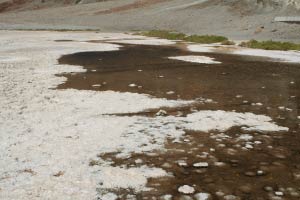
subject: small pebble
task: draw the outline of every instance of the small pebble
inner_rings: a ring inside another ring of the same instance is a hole
[[[184,161],[179,161],[177,162],[178,166],[183,167],[187,167],[189,165]]]
[[[263,189],[268,192],[274,191],[272,190],[274,189],[270,186],[265,186]]]
[[[258,170],[257,173],[258,176],[261,176],[265,174],[264,171],[260,170]]]
[[[276,191],[275,194],[277,196],[283,196],[284,194],[284,193],[280,191]]]
[[[208,193],[198,193],[194,195],[195,199],[198,200],[210,200],[211,199],[211,195]]]
[[[197,168],[207,168],[209,166],[207,162],[200,162],[198,163],[194,163],[193,166]]]
[[[180,186],[178,189],[178,192],[185,194],[193,194],[195,191],[194,187],[187,185],[182,185],[184,186]]]
[[[128,85],[130,87],[137,87],[137,85],[133,83]]]
[[[168,95],[171,95],[176,93],[173,91],[169,91],[165,93]]]
[[[246,176],[252,177],[256,176],[256,173],[254,172],[249,171],[244,173]]]
[[[172,195],[168,194],[167,195],[161,196],[160,199],[163,200],[172,200]]]
[[[236,200],[240,199],[236,196],[232,195],[228,195],[224,196],[224,199],[227,200]]]
[[[159,110],[156,114],[156,116],[163,116],[167,115],[167,112],[164,110]]]

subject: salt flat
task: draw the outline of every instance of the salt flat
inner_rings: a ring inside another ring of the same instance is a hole
[[[117,159],[129,159],[137,154],[161,156],[158,152],[166,152],[168,148],[167,141],[183,144],[188,142],[188,131],[198,132],[199,137],[209,134],[225,132],[236,126],[251,134],[256,132],[269,133],[286,133],[291,130],[288,125],[280,125],[264,113],[256,113],[215,109],[204,109],[192,110],[184,114],[172,114],[165,116],[163,112],[153,116],[136,114],[151,110],[158,111],[162,109],[168,110],[184,108],[195,104],[200,105],[213,104],[213,102],[198,98],[184,99],[178,98],[174,99],[159,97],[145,93],[110,90],[102,91],[93,90],[61,89],[56,89],[57,86],[66,82],[66,77],[56,75],[85,73],[89,71],[81,66],[63,64],[59,64],[58,60],[61,56],[81,52],[121,52],[123,47],[120,41],[141,45],[175,45],[174,41],[150,38],[120,33],[67,32],[29,31],[0,31],[0,91],[0,199],[116,199],[120,197],[129,199],[130,194],[134,199],[139,197],[134,194],[152,191],[148,184],[149,178],[166,178],[177,179],[176,174],[170,169],[141,161],[136,161],[136,166],[122,164],[118,165],[111,160],[107,160],[98,156],[113,152]],[[246,153],[248,147],[257,145],[253,143],[248,143],[236,148],[242,148]],[[57,42],[57,40],[72,40],[72,42]],[[91,40],[103,41],[97,43],[87,42]],[[193,63],[190,56],[186,61]],[[217,67],[220,63],[211,62]],[[122,190],[129,191],[128,196]],[[196,62],[200,57],[195,56]],[[211,61],[209,57],[203,57]],[[223,137],[214,137],[218,139]]]

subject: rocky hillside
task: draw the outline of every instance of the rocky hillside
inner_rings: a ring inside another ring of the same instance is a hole
[[[299,35],[300,29],[300,25],[281,23],[274,22],[274,19],[279,16],[299,16],[300,4],[300,0],[0,0],[0,29],[92,29],[109,32],[158,29],[179,31],[188,34],[214,34],[226,36],[235,39],[264,39],[300,41]]]
[[[81,4],[93,3],[109,1],[118,1],[116,0],[0,0],[0,12],[16,11],[31,10],[63,6]],[[207,3],[210,4],[220,4],[230,6],[235,9],[239,9],[241,12],[248,11],[260,9],[266,10],[279,9],[284,9],[289,8],[300,9],[300,0],[208,0]],[[148,0],[136,0],[136,2],[143,3]],[[153,2],[157,0],[152,0]],[[151,2],[151,0],[147,1]]]

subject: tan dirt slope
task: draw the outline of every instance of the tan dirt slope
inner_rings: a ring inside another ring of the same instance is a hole
[[[274,18],[278,16],[299,16],[300,0],[80,0],[0,0],[0,29],[92,29],[109,32],[120,32],[138,30],[164,29],[184,32],[190,34],[213,34],[224,35],[234,39],[268,39],[279,40],[300,41],[299,33],[300,29],[300,24],[287,24],[274,22]]]

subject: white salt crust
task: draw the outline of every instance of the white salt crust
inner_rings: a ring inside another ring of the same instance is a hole
[[[134,152],[141,152],[163,149],[166,137],[177,139],[184,135],[184,130],[188,129],[206,132],[212,130],[223,131],[235,126],[242,126],[245,130],[270,131],[286,131],[287,128],[276,125],[269,117],[250,113],[240,113],[220,111],[202,111],[191,114],[185,117],[159,116],[152,118],[136,116],[130,117],[121,117],[107,114],[140,112],[146,109],[165,107],[177,107],[193,101],[178,101],[154,98],[147,95],[130,93],[86,91],[78,91],[73,89],[61,90],[50,89],[64,82],[66,78],[55,76],[55,74],[84,71],[81,66],[58,65],[57,60],[61,55],[86,51],[117,51],[121,46],[107,43],[92,43],[80,42],[86,40],[103,40],[109,38],[113,40],[128,39],[134,39],[135,36],[120,34],[74,32],[62,32],[0,31],[0,132],[0,199],[95,199],[98,195],[96,190],[103,181],[102,190],[111,189],[118,187],[132,188],[136,190],[146,190],[145,185],[147,178],[168,175],[161,169],[144,166],[139,168],[127,168],[113,167],[103,161],[100,166],[89,167],[90,160],[100,153],[113,152],[119,152],[118,157],[129,156]],[[103,199],[115,199],[117,195],[103,193]],[[53,42],[64,39],[76,40],[74,42]],[[114,180],[109,174],[118,175]],[[60,176],[52,176],[55,174],[63,174]]]

